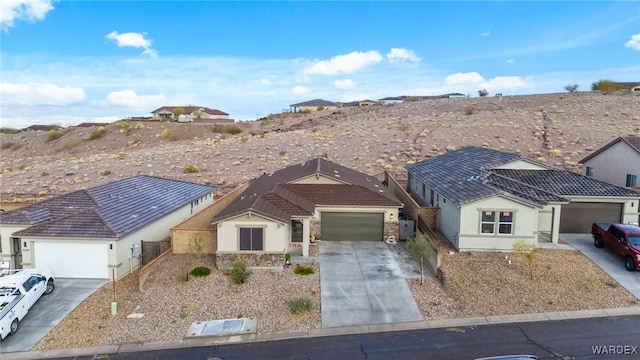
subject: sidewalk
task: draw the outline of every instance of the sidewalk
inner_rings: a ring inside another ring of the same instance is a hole
[[[0,358],[4,360],[26,360],[95,355],[167,349],[184,348],[196,346],[208,346],[225,344],[257,342],[302,338],[343,335],[351,335],[381,332],[473,326],[496,324],[529,322],[616,316],[640,315],[640,307],[617,308],[543,313],[506,315],[453,319],[426,320],[411,322],[313,329],[302,331],[226,336],[218,336],[170,342],[152,342],[137,344],[128,344],[86,348],[67,349],[0,354]]]

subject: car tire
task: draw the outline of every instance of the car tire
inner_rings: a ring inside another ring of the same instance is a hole
[[[17,318],[13,320],[10,326],[10,333],[11,335],[15,334],[18,330],[19,326],[19,322]]]
[[[54,281],[51,279],[49,279],[47,283],[46,288],[44,294],[45,295],[51,294],[54,290],[55,288]]]
[[[626,270],[631,271],[635,271],[636,269],[634,261],[632,257],[631,256],[627,256],[626,258],[625,256],[625,266]]]
[[[599,248],[603,248],[604,246],[604,244],[600,235],[594,235],[594,243],[595,247]]]

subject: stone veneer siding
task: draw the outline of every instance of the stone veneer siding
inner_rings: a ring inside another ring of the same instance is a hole
[[[281,253],[273,254],[275,253],[221,253],[219,252],[215,254],[216,260],[216,267],[220,270],[225,270],[229,268],[233,262],[239,260],[244,261],[247,267],[267,267],[284,266],[284,255]]]

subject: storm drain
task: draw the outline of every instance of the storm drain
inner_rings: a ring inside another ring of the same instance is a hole
[[[213,336],[224,336],[250,334],[256,333],[257,325],[257,318],[239,318],[237,319],[228,319],[204,321],[192,323],[185,337],[187,338]]]

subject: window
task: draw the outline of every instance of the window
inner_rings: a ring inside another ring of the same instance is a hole
[[[30,291],[33,287],[34,286],[39,283],[40,280],[38,276],[31,276],[30,278],[26,280],[23,284],[25,291]]]
[[[434,207],[433,206],[434,204],[434,191],[435,190],[431,189],[430,194],[430,206]]]
[[[497,234],[501,234],[506,235],[513,234],[513,227],[514,213],[510,211],[482,211],[481,220],[481,228],[480,230],[482,234],[496,234],[496,228],[497,230]]]
[[[637,175],[627,174],[626,177],[626,187],[637,187]]]
[[[263,236],[264,228],[239,228],[240,240],[240,251],[263,251]]]
[[[291,228],[292,234],[292,242],[301,243],[303,242],[303,225],[302,221],[298,220],[292,220]]]
[[[595,175],[594,169],[591,167],[586,167],[586,176],[589,177],[594,177]]]

